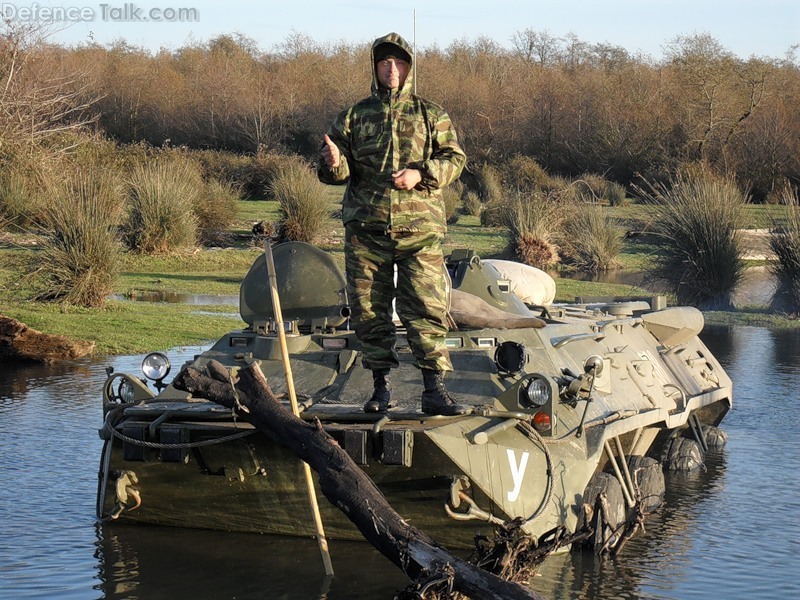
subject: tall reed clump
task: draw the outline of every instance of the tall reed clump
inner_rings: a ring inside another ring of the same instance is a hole
[[[593,173],[584,173],[572,183],[572,185],[578,197],[597,202],[605,198],[609,182],[603,176]]]
[[[124,191],[115,172],[99,169],[79,169],[60,180],[47,183],[45,189],[46,205],[43,210],[42,239],[39,252],[33,254],[27,266],[27,278],[32,287],[34,298],[38,300],[57,301],[84,307],[101,307],[112,290],[118,271],[120,242],[118,228],[124,214]]]
[[[241,195],[248,199],[262,199],[272,180],[282,166],[297,159],[293,156],[274,153],[261,149],[254,155],[245,155],[219,150],[200,150],[191,152],[191,156],[199,162],[205,179],[214,179],[236,185]]]
[[[501,224],[504,217],[504,205],[506,201],[506,195],[503,190],[500,174],[492,165],[485,164],[478,170],[477,177],[479,195],[483,204],[483,209],[480,214],[480,219],[481,225],[488,226],[497,226]]]
[[[35,173],[28,173],[12,167],[0,173],[0,215],[8,228],[15,228],[21,230],[29,229],[35,224],[41,222],[43,209],[42,195],[38,192],[41,186]]]
[[[238,211],[238,203],[241,199],[241,195],[237,187],[227,182],[211,179],[204,184],[203,189],[194,207],[194,211],[198,225],[198,234],[201,242],[214,242],[219,238],[224,230],[228,229],[235,219]]]
[[[468,191],[464,194],[462,208],[467,215],[474,216],[479,216],[483,210],[483,206],[479,195],[473,191]]]
[[[706,308],[728,309],[733,307],[733,294],[744,276],[743,248],[735,230],[740,226],[745,197],[732,180],[716,176],[703,169],[692,169],[676,175],[669,185],[653,185],[648,192],[642,191],[643,199],[652,204],[653,214],[652,232],[658,240],[659,250],[655,257],[650,275],[653,279],[665,283],[676,296],[679,303]]]
[[[464,185],[459,181],[454,181],[451,185],[447,186],[442,190],[442,194],[446,218],[446,222],[451,225],[457,223],[463,203]]]
[[[771,265],[771,270],[778,282],[778,286],[772,301],[772,308],[791,314],[800,314],[800,203],[796,189],[792,191],[783,197],[787,208],[785,222],[773,224],[770,236],[770,246],[777,258]]]
[[[553,189],[553,181],[551,176],[547,172],[534,158],[523,155],[516,155],[504,165],[502,179],[506,186],[510,188],[514,188],[530,192],[536,189],[547,191]]]
[[[176,158],[161,157],[135,167],[130,178],[129,214],[126,239],[130,249],[143,254],[165,254],[187,249],[195,246],[198,232],[198,220],[194,210],[204,191],[204,185],[199,168],[195,162],[180,157]]]
[[[606,196],[611,207],[621,207],[626,206],[629,202],[626,190],[624,186],[616,182],[609,182],[606,191]]]
[[[564,222],[563,235],[560,246],[565,261],[579,270],[593,273],[610,270],[619,266],[618,257],[622,249],[622,233],[605,211],[602,206],[591,203],[583,203],[575,206],[570,215]]]
[[[270,183],[268,190],[271,195],[280,205],[280,238],[286,241],[300,241],[312,243],[318,239],[329,224],[331,208],[324,185],[319,181],[306,162],[299,158],[281,165]]]
[[[526,264],[543,269],[553,266],[559,261],[558,249],[554,242],[561,227],[562,215],[558,202],[539,191],[527,192],[517,191],[503,208],[503,221],[508,226],[509,246],[515,257]]]

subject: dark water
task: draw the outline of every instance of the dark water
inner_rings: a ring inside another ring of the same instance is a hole
[[[745,269],[742,280],[735,290],[732,298],[734,306],[738,307],[761,306],[769,306],[777,287],[777,282],[767,266],[756,266]],[[635,286],[643,288],[655,293],[667,293],[666,289],[656,283],[647,280],[646,273],[622,270],[613,270],[596,273],[570,273],[564,276],[570,279]],[[551,273],[554,277],[558,277],[559,273]]]
[[[85,360],[53,367],[0,368],[0,598],[96,598],[119,599],[199,598],[389,598],[406,583],[401,573],[365,543],[330,542],[336,577],[327,589],[315,541],[274,537],[96,523],[94,507],[100,442],[96,432],[101,416],[99,390],[105,364],[137,372],[141,357],[118,357],[108,361]],[[597,559],[591,554],[568,554],[548,558],[533,586],[550,598],[800,598],[797,575],[800,571],[800,428],[797,416],[800,398],[795,384],[800,376],[800,336],[795,332],[776,332],[756,327],[708,328],[702,336],[735,380],[736,402],[723,424],[730,437],[726,450],[708,457],[706,472],[668,478],[667,504],[647,521],[647,534],[631,541],[618,559]],[[202,349],[190,348],[169,354],[176,365]]]
[[[110,299],[145,302],[175,303],[195,305],[239,305],[239,296],[235,295],[224,295],[192,294],[180,292],[154,291],[135,291],[122,295],[112,295]]]

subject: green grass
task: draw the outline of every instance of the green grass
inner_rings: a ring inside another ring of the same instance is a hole
[[[240,284],[252,264],[261,254],[260,248],[252,247],[244,249],[201,250],[191,255],[163,257],[139,255],[130,253],[123,255],[121,266],[121,275],[114,288],[116,294],[126,294],[132,291],[157,291],[220,295],[231,295],[238,294]]]
[[[137,354],[149,351],[162,350],[181,345],[201,344],[218,338],[226,332],[244,326],[234,306],[202,306],[192,305],[109,301],[103,309],[66,308],[56,304],[28,302],[23,304],[0,301],[0,313],[23,322],[35,329],[51,334],[57,334],[79,339],[96,341],[95,354]]]
[[[787,316],[782,314],[770,313],[769,309],[761,307],[755,307],[753,308],[745,308],[734,311],[704,311],[703,315],[707,324],[724,325],[743,325],[769,327],[775,329],[800,329],[800,318]]]
[[[261,199],[257,200],[243,200],[238,203],[237,218],[232,226],[231,231],[235,233],[243,233],[247,234],[251,233],[253,223],[261,221],[276,222],[279,218],[279,212],[280,208],[278,202],[272,200]]]
[[[636,296],[643,296],[650,297],[654,295],[653,293],[638,287],[629,285],[621,284],[603,283],[582,281],[562,278],[556,279],[556,293],[555,302],[574,302],[577,297],[604,296],[623,297]]]
[[[781,223],[785,223],[788,216],[788,207],[784,205],[754,204],[746,204],[743,211],[745,228],[752,229],[768,229],[773,227],[776,222]]]
[[[480,256],[484,258],[510,258],[507,254],[507,240],[506,229],[501,227],[491,227],[480,225],[480,216],[470,215],[462,215],[456,224],[449,226],[444,242],[445,254],[455,249],[464,248],[473,250]]]
[[[621,270],[636,272],[643,272],[649,268],[650,263],[658,248],[652,241],[645,238],[640,238],[636,239],[629,239],[623,240],[622,249],[620,253],[617,257]]]
[[[743,227],[747,229],[768,229],[772,227],[775,219],[779,222],[786,221],[787,207],[782,205],[754,204],[744,204],[742,215]],[[608,215],[618,219],[622,227],[627,230],[640,231],[647,229],[652,221],[652,209],[645,204],[632,203],[623,207],[605,207]]]

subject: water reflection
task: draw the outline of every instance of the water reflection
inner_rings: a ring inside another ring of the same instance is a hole
[[[770,349],[773,363],[779,367],[781,372],[791,375],[800,375],[800,335],[797,331],[783,330],[777,330],[773,331],[769,331],[772,343]]]
[[[70,362],[56,363],[52,365],[43,365],[39,363],[26,362],[12,364],[8,363],[0,366],[0,402],[9,401],[16,399],[21,399],[32,389],[40,386],[42,381],[50,381],[57,380],[68,381],[74,373],[80,376],[80,366]]]
[[[112,295],[111,299],[143,302],[168,303],[175,303],[195,305],[231,305],[238,306],[239,302],[239,295],[224,295],[194,294],[164,291],[152,291],[154,290],[145,291],[135,290],[123,295]]]
[[[743,277],[733,296],[733,302],[736,307],[755,306],[769,306],[777,286],[776,281],[767,267],[760,266],[746,268]],[[574,280],[627,285],[640,287],[654,293],[665,293],[666,288],[653,281],[648,281],[646,273],[616,269],[597,273],[575,273],[571,272],[566,274],[551,273],[555,278],[563,277]]]
[[[102,524],[97,527],[98,589],[106,600],[169,598],[235,598],[240,599],[389,598],[406,584],[405,577],[371,546],[361,543],[331,541],[330,548],[336,576],[332,582],[326,580],[318,546],[315,540],[282,537],[118,524]]]
[[[561,278],[592,282],[617,284],[643,287],[646,275],[642,272],[622,270],[623,269],[613,269],[611,270],[598,272],[594,273],[590,272],[554,272],[550,274],[556,279]]]

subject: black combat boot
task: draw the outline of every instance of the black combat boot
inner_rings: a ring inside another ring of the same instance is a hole
[[[391,369],[372,370],[373,377],[374,389],[372,396],[364,405],[364,412],[370,412],[374,413],[381,412],[385,412],[392,406],[391,401],[391,391],[389,374]]]
[[[463,415],[469,413],[469,408],[465,406],[457,404],[450,396],[445,386],[443,376],[443,372],[427,369],[423,369],[424,389],[422,396],[422,411],[428,414],[450,416]]]

